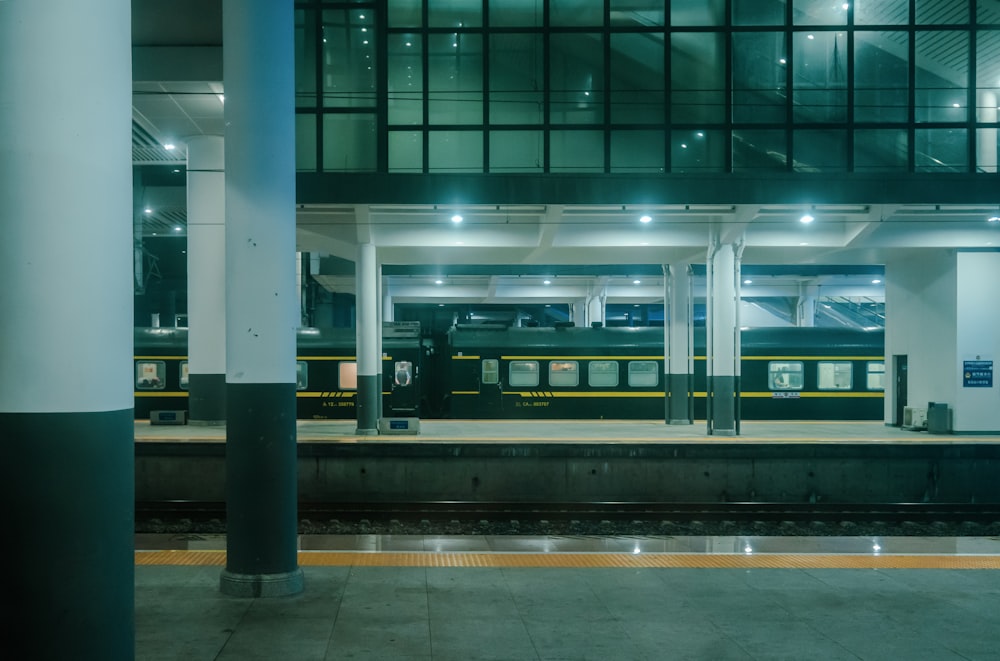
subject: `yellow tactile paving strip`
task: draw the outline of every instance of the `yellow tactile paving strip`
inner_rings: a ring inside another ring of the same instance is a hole
[[[937,555],[927,554],[873,555],[849,554],[717,554],[649,553],[639,554],[617,553],[499,553],[477,552],[401,552],[307,551],[298,553],[299,566],[419,567],[568,568],[717,568],[836,569],[1000,569],[1000,555]],[[172,551],[141,551],[135,553],[135,565],[208,566],[225,566],[225,551]]]

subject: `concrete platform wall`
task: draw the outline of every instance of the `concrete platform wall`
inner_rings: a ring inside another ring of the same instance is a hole
[[[646,501],[653,502],[708,502],[741,501],[804,503],[973,502],[1000,502],[1000,445],[890,445],[738,444],[607,445],[427,444],[381,442],[369,444],[300,444],[299,449],[299,500],[305,502],[495,501],[530,502]],[[216,443],[136,444],[136,500],[181,499],[220,501],[224,499],[224,445]]]

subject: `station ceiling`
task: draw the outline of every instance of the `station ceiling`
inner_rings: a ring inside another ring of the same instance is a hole
[[[967,200],[955,199],[954,191],[938,203],[924,191],[918,204],[874,194],[870,201],[819,203],[755,200],[716,204],[694,199],[652,204],[566,204],[559,200],[541,200],[537,203],[461,204],[452,199],[403,201],[379,204],[301,204],[297,211],[297,249],[353,261],[357,243],[373,241],[389,276],[407,288],[416,298],[428,277],[479,278],[477,287],[495,290],[505,285],[497,278],[558,277],[569,286],[572,278],[619,278],[627,284],[642,270],[656,269],[660,264],[703,263],[713,235],[727,242],[743,241],[743,268],[772,269],[758,276],[784,285],[829,284],[834,277],[853,286],[867,286],[867,294],[878,298],[882,285],[872,284],[892,257],[920,256],[921,251],[939,249],[996,249],[1000,244],[1000,223],[988,219],[1000,216],[1000,207],[978,194]],[[185,137],[223,134],[222,39],[222,0],[133,0],[133,157],[135,165],[151,173],[136,193],[136,209],[143,217],[143,236],[183,236],[186,231]],[[577,273],[581,265],[607,265],[604,275]],[[323,285],[335,291],[341,276],[333,273]],[[469,273],[471,265],[493,270],[489,273]],[[807,224],[799,221],[807,213],[816,220]]]

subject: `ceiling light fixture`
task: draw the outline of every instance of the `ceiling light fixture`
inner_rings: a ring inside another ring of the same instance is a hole
[[[806,213],[800,217],[799,222],[803,224],[807,224],[811,223],[816,219],[810,213]]]
[[[146,214],[150,214],[152,213],[152,209],[150,208],[145,208],[144,211]]]
[[[652,221],[652,217],[648,215],[644,215],[639,218],[640,223],[647,224]]]
[[[460,214],[456,214],[451,217],[451,221],[456,224],[463,222],[464,218]]]
[[[545,285],[549,285],[551,284],[551,280],[546,279],[546,280],[543,281],[544,286]]]
[[[435,280],[435,284],[438,285],[442,285],[443,283],[443,281],[439,279],[437,280]]]
[[[882,280],[876,278],[871,281],[872,284],[881,284]]]
[[[748,285],[752,283],[752,280],[750,279],[745,279],[743,282],[743,284]]]
[[[174,144],[170,143],[164,144],[164,148],[169,151],[173,150],[176,148]]]
[[[635,285],[639,285],[641,282],[640,280],[636,279],[637,280],[633,280],[633,284]]]

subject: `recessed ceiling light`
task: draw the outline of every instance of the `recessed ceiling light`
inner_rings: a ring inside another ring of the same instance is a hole
[[[648,215],[644,215],[640,217],[639,221],[644,224],[646,224],[652,221],[652,217]]]
[[[180,226],[175,226],[173,230],[178,232],[183,230],[182,229]]]
[[[546,279],[546,280],[543,281],[544,286],[545,285],[549,285],[551,284],[551,280]]]
[[[748,285],[752,283],[752,280],[750,279],[745,279],[742,283]]]
[[[637,280],[633,280],[633,284],[635,285],[639,285],[641,282],[640,280],[636,279]]]
[[[877,278],[871,281],[872,284],[879,284],[882,282],[881,279],[877,279]]]
[[[456,214],[451,217],[451,221],[456,224],[460,223],[465,219],[460,214]]]
[[[164,148],[169,151],[176,149],[175,145],[171,143],[164,144]]]
[[[992,216],[987,219],[989,223],[995,223],[1000,222],[1000,216]]]
[[[443,284],[443,281],[439,279],[437,280],[435,280],[435,284],[439,285]]]
[[[811,214],[807,213],[800,217],[799,222],[804,224],[808,224],[814,221],[815,219]]]
[[[144,211],[146,214],[150,214],[152,213],[152,209],[150,208],[145,208]]]
[[[800,242],[799,245],[802,246],[807,246],[810,244],[807,242]]]

